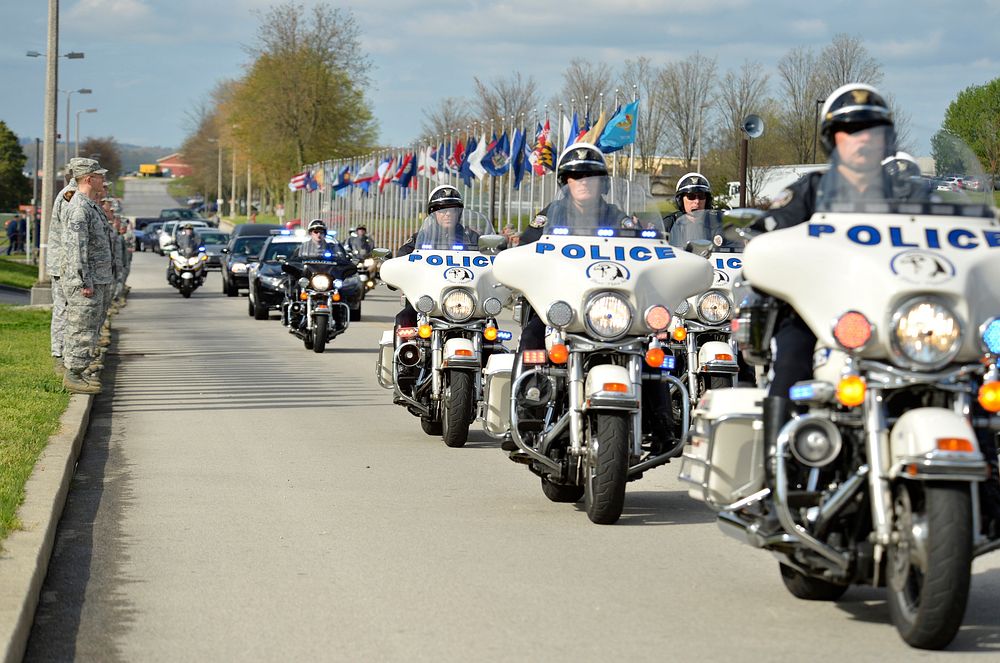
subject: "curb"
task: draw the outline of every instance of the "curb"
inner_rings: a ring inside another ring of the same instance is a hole
[[[17,513],[25,529],[13,531],[3,543],[3,551],[0,555],[0,653],[0,659],[6,663],[17,663],[23,659],[54,544],[55,536],[88,424],[94,396],[74,394],[60,420],[60,428],[49,440],[25,486],[25,499]]]
[[[2,284],[0,284],[0,291],[3,291],[16,294],[22,294],[26,296],[30,296],[31,288],[23,288]]]

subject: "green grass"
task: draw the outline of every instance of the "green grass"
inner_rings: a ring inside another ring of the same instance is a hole
[[[30,476],[39,455],[46,445],[48,438],[58,429],[59,419],[69,402],[69,394],[63,391],[60,380],[53,371],[50,353],[50,325],[51,313],[47,311],[0,305],[0,541],[11,531],[20,527],[15,512],[24,499],[24,484]]]
[[[172,178],[168,180],[167,191],[170,196],[177,199],[183,200],[195,194],[193,185],[190,179],[186,177],[180,177],[178,178]]]
[[[38,274],[38,266],[25,264],[18,261],[23,260],[23,254],[8,256],[0,256],[0,284],[10,286],[22,288],[30,288],[37,282]]]

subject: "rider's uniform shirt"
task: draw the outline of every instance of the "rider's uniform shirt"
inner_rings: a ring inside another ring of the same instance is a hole
[[[721,214],[713,209],[693,214],[688,214],[677,212],[667,216],[664,220],[665,229],[669,232],[669,245],[683,249],[690,242],[696,240],[708,240],[721,246],[723,225]]]
[[[568,197],[560,200],[554,201],[541,210],[530,223],[528,228],[520,236],[519,245],[529,244],[536,241],[542,236],[545,225],[573,227],[575,225],[585,225],[593,227],[624,227],[632,221],[619,207],[601,200],[596,214],[581,215],[572,204]]]

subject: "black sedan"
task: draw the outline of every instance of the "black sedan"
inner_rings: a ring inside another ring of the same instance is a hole
[[[268,236],[249,236],[233,237],[227,246],[222,249],[221,269],[223,294],[233,297],[237,296],[239,289],[249,289],[248,274],[248,264],[255,261]]]
[[[282,269],[282,262],[291,257],[295,250],[302,242],[302,238],[289,235],[272,235],[266,239],[256,261],[249,263],[247,272],[249,296],[248,303],[248,314],[259,320],[266,320],[269,316],[269,310],[279,309],[285,297],[285,292],[287,275]]]

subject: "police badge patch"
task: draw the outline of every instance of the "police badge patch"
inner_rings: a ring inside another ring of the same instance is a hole
[[[539,214],[529,223],[530,226],[536,228],[543,228],[547,222],[547,217],[543,215]]]
[[[785,207],[793,198],[793,191],[790,189],[785,189],[775,197],[770,206],[769,209],[779,209]]]

